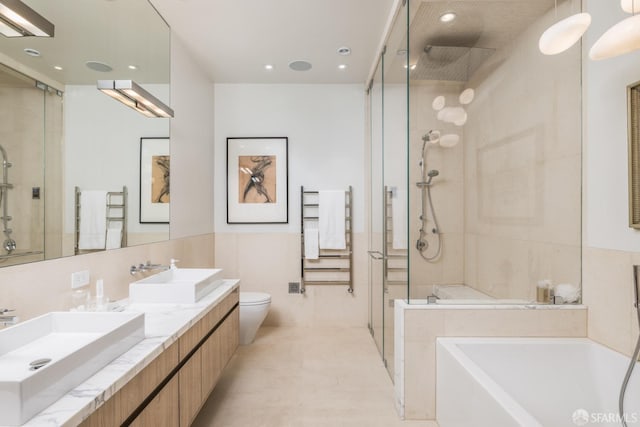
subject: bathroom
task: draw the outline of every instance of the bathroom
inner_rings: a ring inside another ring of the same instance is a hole
[[[198,206],[190,209],[172,208],[169,227],[162,224],[140,224],[134,214],[129,222],[148,243],[132,240],[122,249],[73,256],[73,217],[65,215],[66,240],[60,240],[59,256],[0,269],[0,306],[13,309],[23,321],[53,310],[65,310],[71,307],[70,275],[77,271],[90,270],[92,286],[99,277],[105,282],[105,293],[112,299],[126,298],[130,266],[148,261],[167,265],[172,257],[179,259],[182,267],[221,267],[227,278],[240,278],[243,290],[269,292],[273,300],[265,328],[337,328],[374,329],[374,340],[393,379],[395,326],[389,299],[427,299],[434,283],[474,283],[466,272],[475,265],[478,283],[504,283],[504,277],[490,277],[492,273],[508,275],[529,271],[529,252],[521,247],[517,252],[493,242],[493,248],[477,252],[476,257],[489,256],[493,251],[514,252],[519,256],[508,263],[493,259],[475,259],[468,242],[463,245],[466,221],[463,210],[443,203],[441,189],[455,187],[459,200],[466,185],[462,152],[467,143],[492,129],[492,140],[499,140],[497,128],[509,125],[492,116],[490,129],[483,128],[480,98],[469,104],[469,118],[460,142],[455,147],[429,146],[425,161],[440,174],[433,178],[434,206],[442,222],[444,250],[449,269],[422,261],[414,247],[418,234],[418,210],[421,137],[431,130],[441,128],[431,104],[436,95],[446,94],[449,102],[465,88],[465,83],[451,84],[440,92],[410,78],[410,117],[406,117],[407,94],[385,92],[386,102],[396,102],[399,121],[385,123],[386,136],[401,132],[402,150],[384,153],[389,178],[396,178],[394,167],[405,173],[413,218],[407,230],[409,281],[396,272],[405,285],[385,294],[370,286],[370,274],[381,274],[375,261],[370,261],[372,226],[383,218],[370,208],[383,192],[372,184],[384,179],[373,171],[368,135],[374,125],[367,123],[369,112],[379,107],[365,97],[366,75],[355,83],[312,83],[297,76],[285,84],[271,80],[234,82],[222,74],[217,77],[203,68],[204,61],[193,57],[198,48],[185,42],[189,33],[179,25],[181,15],[166,1],[152,2],[175,30],[164,34],[166,47],[170,46],[170,80],[156,79],[153,94],[169,101],[176,117],[151,124],[101,94],[96,101],[120,120],[137,121],[121,128],[139,128],[134,138],[124,130],[117,135],[113,123],[102,121],[107,131],[87,126],[76,134],[76,146],[88,138],[102,142],[100,158],[115,158],[127,173],[130,204],[137,206],[139,137],[171,137],[172,202],[177,206]],[[555,212],[568,216],[557,231],[571,234],[572,249],[552,258],[569,272],[559,274],[538,257],[522,293],[512,289],[498,296],[503,299],[533,299],[538,278],[581,285],[583,310],[576,332],[630,357],[638,334],[633,303],[633,264],[640,264],[639,232],[628,227],[626,86],[637,81],[638,52],[602,61],[590,61],[586,52],[603,32],[627,15],[605,0],[588,0],[581,6],[595,18],[582,41],[583,59],[577,58],[583,71],[567,77],[572,95],[558,99],[572,107],[559,106],[547,114],[570,127],[559,129],[581,148],[578,164],[562,170],[564,178],[543,181],[546,186],[569,184],[577,188],[568,195],[578,210]],[[278,225],[228,225],[226,215],[226,138],[236,136],[287,136],[289,140],[289,223]],[[300,186],[316,189],[341,189],[352,185],[354,190],[353,295],[343,286],[307,286],[304,294],[289,294],[289,282],[300,282]],[[370,50],[380,53],[387,30],[402,28],[391,24],[391,15],[403,2],[381,2],[359,22],[373,21],[376,32]],[[360,60],[365,72],[377,65],[376,56],[361,56],[354,50],[350,61]],[[517,90],[528,101],[524,113],[538,114],[530,98],[536,98],[523,83]],[[121,144],[124,140],[133,141],[133,154],[124,155],[121,147],[108,151],[109,144]],[[581,53],[578,47],[553,58],[569,62]],[[21,164],[10,150],[10,177],[16,177]],[[73,159],[66,158],[66,180],[73,180]],[[547,27],[554,18],[553,1],[546,4]],[[395,77],[400,91],[406,90],[406,75]],[[569,15],[566,2],[559,2],[558,16]],[[4,65],[20,70],[20,65],[2,55]],[[46,16],[47,8],[35,2],[26,2]],[[73,186],[65,186],[64,200],[72,200]],[[459,252],[464,264],[452,261],[451,251]],[[402,45],[401,33],[388,40]],[[392,62],[403,64],[395,48]],[[452,220],[461,227],[449,235]],[[409,2],[410,13],[420,10],[414,2]],[[429,414],[416,414],[415,418],[435,419]],[[569,140],[555,136],[554,143],[565,143]],[[74,105],[65,99],[64,113]],[[399,11],[400,19],[416,19]],[[376,82],[379,75],[373,70],[369,74]],[[327,165],[341,173],[327,173]],[[430,282],[420,281],[423,276],[434,277]],[[528,202],[538,203],[536,192]],[[495,321],[509,324],[497,314]],[[385,312],[371,309],[385,305]],[[65,122],[67,136],[73,130]],[[552,205],[568,199],[550,200]],[[446,157],[458,153],[455,161]],[[399,185],[391,179],[384,184]]]

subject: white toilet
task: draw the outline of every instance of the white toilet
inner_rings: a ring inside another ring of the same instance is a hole
[[[258,330],[268,313],[271,301],[271,297],[269,294],[260,292],[240,292],[239,300],[240,312],[240,345],[247,345],[252,343]]]

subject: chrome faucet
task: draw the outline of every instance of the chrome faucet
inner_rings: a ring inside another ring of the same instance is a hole
[[[159,264],[153,264],[149,261],[147,261],[146,264],[132,265],[129,270],[131,275],[133,275],[140,272],[144,272],[156,270],[167,270],[171,267]]]

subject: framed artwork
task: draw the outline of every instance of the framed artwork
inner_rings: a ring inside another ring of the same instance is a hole
[[[288,137],[255,137],[237,138],[227,138],[227,224],[267,224],[288,223]]]
[[[161,223],[169,223],[170,193],[170,146],[168,137],[141,137],[140,143],[140,223],[158,224]]]

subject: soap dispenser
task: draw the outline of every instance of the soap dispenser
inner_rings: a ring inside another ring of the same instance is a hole
[[[180,260],[172,258],[170,260],[170,270],[174,270],[172,271],[178,270],[178,267],[176,265],[177,262],[180,262]]]

